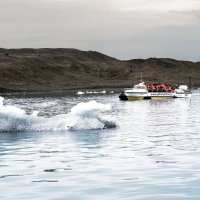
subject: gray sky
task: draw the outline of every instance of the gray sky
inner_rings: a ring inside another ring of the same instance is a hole
[[[45,47],[54,48],[60,47],[67,48],[77,48],[83,50],[95,50],[120,59],[142,58],[155,57],[168,57],[187,60],[200,61],[200,0],[0,0],[0,47],[7,48],[22,48],[26,47],[35,48],[41,48]]]

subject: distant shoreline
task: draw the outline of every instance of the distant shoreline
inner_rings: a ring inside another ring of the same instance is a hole
[[[106,88],[101,87],[103,88],[85,88],[69,89],[51,90],[39,90],[31,91],[27,90],[21,91],[16,91],[4,92],[0,92],[0,96],[10,96],[33,95],[50,95],[54,96],[58,95],[60,96],[65,95],[69,95],[76,94],[81,91],[82,92],[93,92],[90,94],[95,94],[96,91],[97,93],[96,94],[100,94],[100,92],[105,91],[107,92],[105,93],[115,92],[113,93],[118,93],[122,92],[124,88],[112,88],[104,87]]]

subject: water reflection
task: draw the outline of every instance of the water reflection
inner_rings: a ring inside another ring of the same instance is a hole
[[[78,131],[72,132],[71,131],[70,136],[73,141],[73,142],[77,144],[79,148],[87,148],[91,149],[96,148],[100,148],[102,139],[102,130],[85,130],[83,131]]]

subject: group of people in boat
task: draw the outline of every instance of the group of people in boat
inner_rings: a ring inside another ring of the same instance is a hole
[[[175,89],[172,85],[168,84],[146,84],[146,85],[148,92],[174,92],[175,90]]]

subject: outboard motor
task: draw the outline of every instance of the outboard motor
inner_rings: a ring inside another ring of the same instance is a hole
[[[120,100],[125,101],[129,100],[128,99],[124,92],[119,96]]]

